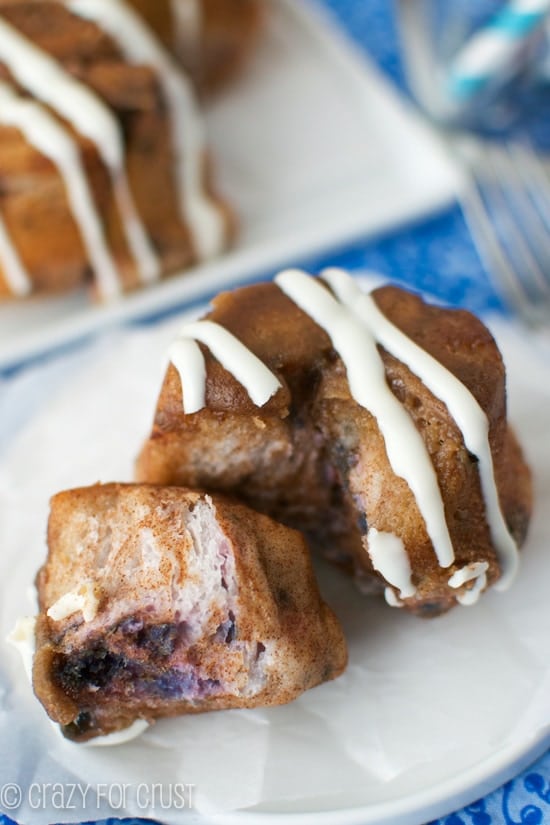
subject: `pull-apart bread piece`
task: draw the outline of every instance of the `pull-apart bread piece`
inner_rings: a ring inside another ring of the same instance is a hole
[[[108,484],[62,492],[52,499],[48,532],[49,556],[37,579],[40,612],[37,620],[33,683],[38,698],[69,739],[84,740],[130,727],[134,721],[227,708],[246,708],[287,703],[306,690],[341,673],[346,663],[346,647],[340,626],[329,608],[321,601],[306,546],[300,534],[234,502],[177,488]]]
[[[210,93],[228,85],[246,66],[248,57],[258,41],[263,22],[267,13],[267,0],[131,0],[132,5],[142,14],[189,73],[200,90]]]
[[[61,2],[34,0],[0,0],[0,300],[32,294],[63,292],[84,284],[92,284],[96,295],[104,300],[116,298],[120,293],[150,283],[220,253],[229,239],[232,221],[230,212],[211,189],[202,122],[190,81],[143,18],[124,0],[68,0]]]
[[[383,588],[387,602],[424,615],[435,615],[457,604],[472,604],[490,584],[504,589],[515,575],[518,546],[525,537],[531,510],[531,476],[506,418],[505,370],[498,348],[484,324],[467,312],[430,306],[414,295],[390,285],[367,295],[341,270],[328,270],[320,280],[293,269],[279,275],[274,281],[219,295],[206,319],[186,326],[170,351],[171,359],[159,398],[152,432],[137,461],[137,478],[151,483],[177,484],[230,493],[253,507],[305,532],[311,544],[334,561],[351,569],[366,588]]]

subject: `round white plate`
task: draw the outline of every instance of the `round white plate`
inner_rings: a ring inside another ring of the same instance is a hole
[[[349,581],[326,567],[321,568],[321,588],[345,625],[351,660],[344,676],[309,692],[290,705],[266,710],[222,712],[158,723],[139,740],[119,747],[96,749],[68,744],[58,736],[29,690],[15,652],[0,641],[0,784],[17,780],[24,788],[21,807],[10,815],[33,825],[127,815],[149,817],[168,823],[189,823],[198,810],[205,820],[244,823],[417,824],[466,804],[510,777],[546,747],[550,714],[550,650],[548,586],[550,567],[547,503],[550,495],[550,441],[547,430],[550,395],[550,352],[537,351],[525,334],[502,322],[494,326],[508,363],[511,416],[519,432],[535,475],[536,509],[519,576],[509,593],[487,593],[475,607],[459,608],[436,620],[421,620],[358,595]],[[149,428],[164,366],[163,356],[182,318],[154,328],[116,332],[90,347],[28,373],[8,386],[3,406],[12,422],[20,415],[29,418],[0,453],[0,637],[4,637],[18,615],[28,610],[25,593],[45,555],[44,537],[49,495],[63,488],[102,481],[131,479],[133,459]],[[123,809],[93,796],[80,809],[33,809],[24,793],[32,782],[51,782],[119,785],[193,783],[195,811],[145,807],[129,791]]]

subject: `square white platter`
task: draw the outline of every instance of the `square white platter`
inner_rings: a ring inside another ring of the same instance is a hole
[[[116,323],[144,319],[210,296],[221,288],[270,274],[278,268],[303,262],[309,256],[378,233],[441,208],[453,200],[459,176],[434,135],[368,59],[351,45],[318,7],[302,0],[272,0],[269,22],[251,65],[237,85],[217,99],[207,110],[207,126],[216,166],[219,188],[235,205],[241,228],[235,248],[216,260],[107,305],[92,305],[84,291],[65,297],[13,302],[0,307],[0,369],[9,367]]]

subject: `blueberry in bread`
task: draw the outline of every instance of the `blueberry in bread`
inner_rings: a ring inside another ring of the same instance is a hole
[[[48,531],[49,555],[37,578],[40,612],[37,620],[33,683],[36,695],[68,738],[82,741],[130,727],[136,720],[153,721],[157,718],[220,709],[275,705],[289,702],[308,689],[340,674],[346,665],[346,645],[337,619],[321,600],[305,543],[298,533],[225,498],[171,488],[136,485],[105,484],[58,493],[52,500]]]

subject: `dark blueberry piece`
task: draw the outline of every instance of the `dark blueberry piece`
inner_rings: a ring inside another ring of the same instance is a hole
[[[468,456],[469,460],[473,463],[479,463],[479,459],[478,456],[473,453],[469,451],[468,452]]]
[[[442,603],[438,602],[427,602],[419,606],[417,610],[418,615],[429,618],[439,615],[444,611],[445,607]]]
[[[69,739],[76,740],[89,731],[95,726],[92,715],[87,711],[81,711],[75,719],[70,724],[63,726],[64,735]]]
[[[357,518],[357,524],[359,531],[362,535],[366,535],[368,532],[368,524],[365,512],[360,512]]]
[[[260,657],[264,652],[265,652],[266,648],[264,644],[260,642],[258,642],[256,648],[256,662]]]
[[[125,635],[132,635],[137,633],[143,629],[143,620],[134,617],[130,617],[122,622],[118,627]]]
[[[223,641],[228,644],[235,640],[237,633],[234,612],[229,611],[227,620],[220,624],[217,628],[215,636],[216,640]]]
[[[139,682],[139,686],[144,687],[147,692],[153,692],[164,698],[194,698],[197,691],[196,679],[193,673],[189,671],[178,671],[172,670],[153,681],[145,680]]]
[[[154,658],[164,658],[170,656],[174,651],[179,634],[178,630],[178,626],[171,623],[152,625],[144,627],[137,635],[136,642],[139,647],[146,648]]]
[[[220,681],[215,679],[200,679],[200,677],[197,681],[198,692],[199,698],[203,698],[211,695],[216,692],[216,689],[220,687]]]
[[[230,610],[228,614],[229,618],[229,625],[227,631],[226,637],[225,638],[225,642],[229,644],[235,639],[237,634],[236,629],[235,617],[233,612]]]
[[[57,679],[63,689],[70,694],[76,694],[84,687],[102,688],[108,685],[126,665],[127,661],[125,657],[111,652],[101,646],[83,652],[75,656],[61,659],[56,668]]]

